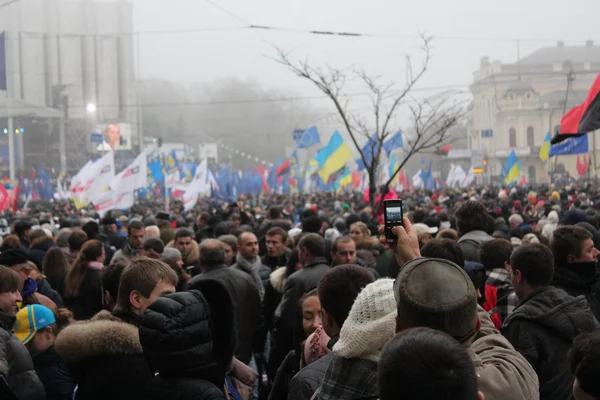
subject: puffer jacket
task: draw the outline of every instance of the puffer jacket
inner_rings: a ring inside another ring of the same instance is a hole
[[[144,358],[137,327],[122,321],[108,312],[104,311],[94,316],[91,320],[74,323],[63,329],[59,334],[55,343],[55,348],[58,354],[67,365],[71,374],[78,386],[74,400],[147,400],[149,396],[149,388],[152,378],[152,374]]]
[[[567,360],[567,353],[575,337],[580,333],[598,329],[599,325],[589,308],[584,296],[572,297],[562,290],[552,287],[545,287],[535,291],[523,299],[512,314],[508,316],[502,328],[502,332],[513,345],[530,363],[538,375],[540,383],[540,399],[572,399],[573,376]]]
[[[14,397],[20,400],[42,400],[46,399],[43,385],[34,369],[34,364],[26,348],[12,332],[16,317],[0,311],[0,379],[9,385],[0,384],[0,399],[10,399]],[[8,392],[6,386],[8,386]]]
[[[201,274],[194,277],[188,283],[188,289],[198,289],[198,285],[207,280],[212,281],[217,281],[223,285],[228,291],[230,297],[233,301],[237,339],[237,345],[235,353],[236,358],[246,364],[250,363],[253,353],[260,352],[264,345],[264,341],[258,342],[262,339],[263,325],[261,301],[258,287],[254,283],[250,276],[245,273],[223,265],[222,266],[210,268]]]
[[[171,294],[160,298],[149,307],[145,314],[139,329],[140,341],[144,350],[144,355],[152,371],[157,374],[152,382],[152,395],[149,399],[164,400],[202,400],[225,399],[224,387],[226,375],[231,366],[235,344],[235,328],[233,304],[225,287],[216,281],[202,281],[195,285],[203,291],[195,290]]]
[[[463,251],[465,257],[465,261],[472,261],[479,262],[479,254],[478,254],[481,244],[493,239],[493,237],[483,231],[476,230],[467,233],[460,237],[458,241],[460,246]]]
[[[69,400],[73,399],[73,394],[76,384],[71,376],[65,363],[58,355],[54,347],[50,347],[48,350],[33,357],[34,366],[37,373],[44,386],[46,393],[46,400]]]

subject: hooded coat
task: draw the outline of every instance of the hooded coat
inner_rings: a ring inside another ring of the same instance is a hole
[[[10,399],[14,396],[19,399],[36,400],[42,400],[46,399],[43,385],[35,371],[33,362],[26,348],[12,332],[16,317],[0,311],[0,379],[3,383],[0,386],[0,399]]]
[[[217,400],[226,398],[224,393],[225,377],[230,369],[235,345],[235,324],[233,304],[225,287],[216,281],[201,281],[195,285],[203,291],[195,290],[167,295],[159,299],[148,308],[141,323],[139,334],[144,351],[144,355],[152,371],[157,373],[152,382],[152,394],[149,399],[182,400]]]
[[[554,232],[556,229],[558,225],[559,219],[558,213],[555,211],[551,211],[548,215],[546,222],[542,229],[542,236],[550,240],[552,239]]]
[[[56,351],[68,366],[72,376],[78,384],[74,400],[148,400],[152,374],[144,358],[137,327],[122,321],[108,312],[100,312],[90,320],[72,324],[62,330],[56,339],[55,346]]]
[[[528,360],[538,375],[540,383],[540,399],[572,399],[573,376],[567,358],[567,353],[572,344],[575,337],[580,333],[598,329],[599,325],[590,310],[584,296],[572,297],[562,290],[552,287],[545,287],[536,290],[522,300],[512,314],[508,316],[502,328],[502,332],[518,351]]]
[[[561,265],[555,264],[554,275],[552,285],[565,291],[570,295],[575,297],[583,295],[587,301],[591,311],[599,322],[600,320],[600,288],[596,271],[596,262],[590,262],[588,263],[573,263],[566,265]]]

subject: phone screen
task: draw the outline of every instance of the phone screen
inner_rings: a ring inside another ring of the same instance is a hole
[[[396,242],[397,238],[392,232],[392,228],[397,226],[402,225],[402,200],[389,200],[384,202],[385,229],[385,233],[387,241],[391,243]]]

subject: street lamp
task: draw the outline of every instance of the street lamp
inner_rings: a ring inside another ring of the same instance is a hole
[[[97,109],[96,105],[93,103],[88,103],[86,107],[86,111],[89,113],[95,113]]]

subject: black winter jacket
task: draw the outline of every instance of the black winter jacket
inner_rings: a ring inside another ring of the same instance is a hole
[[[293,332],[296,310],[300,299],[302,295],[317,287],[320,278],[330,269],[329,264],[325,258],[315,258],[307,263],[301,270],[297,271],[288,277],[281,302],[275,312],[276,328],[280,329],[282,328],[289,332]]]
[[[54,290],[51,286],[47,279],[43,278],[39,278],[41,279],[36,280],[37,288],[37,292],[47,297],[55,303],[58,308],[63,308],[63,300],[61,296],[58,291]]]
[[[530,363],[539,377],[540,391],[540,399],[567,400],[572,398],[573,376],[567,360],[567,353],[575,337],[580,333],[598,329],[599,325],[590,310],[583,296],[571,297],[565,291],[552,287],[539,288],[521,301],[512,314],[507,317],[502,328],[502,333],[511,343]]]
[[[223,265],[223,266],[212,268],[191,279],[188,284],[188,289],[196,289],[199,282],[207,280],[214,280],[219,282],[225,287],[232,301],[235,312],[235,323],[237,330],[237,345],[235,353],[236,358],[246,364],[250,362],[253,352],[262,352],[262,348],[265,343],[260,344],[261,332],[263,328],[263,319],[261,302],[259,290],[251,277],[246,273]]]
[[[0,380],[8,383],[8,388],[11,392],[6,392],[6,385],[0,385],[0,399],[16,397],[20,400],[45,400],[45,394],[43,385],[35,371],[32,360],[26,348],[12,332],[16,317],[12,316],[0,311]]]
[[[82,282],[78,296],[74,298],[65,297],[64,302],[67,308],[69,308],[74,314],[75,320],[83,320],[92,318],[92,317],[103,309],[103,292],[101,276],[101,271],[96,269],[88,269]]]
[[[569,264],[564,266],[560,265],[555,265],[553,281],[553,286],[562,289],[570,295],[575,297],[583,295],[587,301],[590,309],[598,321],[600,321],[600,283],[596,274],[596,262],[589,263],[577,263]]]
[[[140,325],[139,334],[145,357],[152,371],[159,374],[153,378],[151,399],[163,400],[184,399],[196,400],[205,399],[225,399],[224,388],[226,374],[230,368],[235,346],[235,330],[234,311],[230,297],[224,286],[215,281],[202,281],[197,286],[203,291],[195,290],[170,294],[159,299],[148,308]]]
[[[55,343],[55,348],[57,352],[67,365],[71,374],[78,386],[74,400],[148,400],[150,392],[149,388],[152,380],[152,374],[144,358],[137,327],[122,321],[107,311],[103,311],[94,316],[91,320],[74,323],[63,329],[59,334]]]
[[[72,400],[74,391],[76,384],[75,380],[71,377],[67,366],[57,353],[54,347],[50,347],[46,352],[37,355],[33,357],[33,361],[35,370],[44,386],[46,393],[46,400]]]

